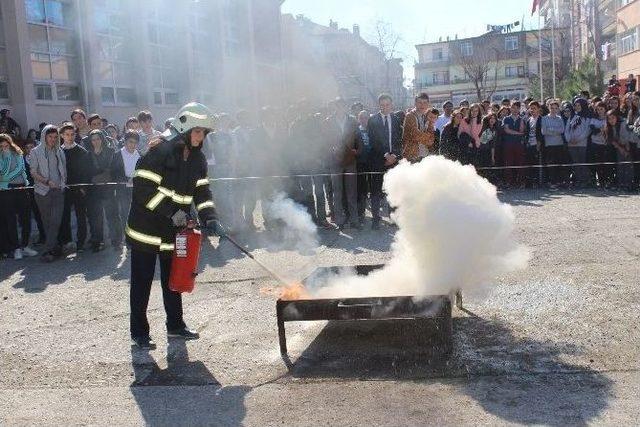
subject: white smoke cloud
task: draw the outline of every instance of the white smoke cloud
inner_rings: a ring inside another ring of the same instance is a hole
[[[328,298],[374,296],[424,296],[449,293],[459,288],[473,294],[481,293],[500,275],[527,266],[530,251],[513,240],[514,215],[510,206],[499,201],[495,187],[479,176],[471,166],[463,166],[440,157],[429,157],[417,164],[401,163],[385,176],[384,187],[391,205],[396,207],[395,219],[399,227],[392,249],[393,257],[386,267],[365,277],[341,274],[329,280],[326,286],[313,289],[314,297]]]
[[[290,199],[283,193],[278,193],[271,202],[268,203],[267,210],[270,220],[280,220],[284,225],[282,229],[283,244],[287,246],[292,246],[301,252],[307,252],[317,248],[319,244],[318,237],[317,228],[308,212],[304,207]]]

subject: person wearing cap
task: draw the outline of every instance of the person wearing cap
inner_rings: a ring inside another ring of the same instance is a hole
[[[435,126],[436,130],[442,135],[444,128],[451,120],[453,109],[453,103],[450,101],[445,101],[442,106],[444,112],[437,118]]]
[[[202,150],[202,145],[208,133],[213,129],[214,119],[210,110],[202,104],[191,103],[184,106],[178,113],[170,128],[159,137],[150,142],[148,152],[139,159],[132,180],[133,185],[131,206],[125,231],[127,242],[131,250],[130,331],[133,344],[140,348],[150,349],[155,347],[151,337],[146,313],[157,257],[160,261],[161,282],[164,306],[167,318],[166,324],[168,337],[187,339],[199,339],[198,333],[189,329],[184,321],[181,294],[169,289],[169,279],[176,232],[186,227],[193,205],[205,230],[211,234],[222,234],[212,199],[207,172],[207,162]]]

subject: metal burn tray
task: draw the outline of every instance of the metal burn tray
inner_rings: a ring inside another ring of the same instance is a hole
[[[452,330],[452,304],[450,295],[435,295],[419,299],[410,296],[376,297],[324,299],[277,300],[276,308],[280,350],[282,355],[287,355],[285,322],[296,321],[316,321],[327,320],[331,321],[386,320],[419,321],[428,320],[434,323],[446,352],[451,348]],[[360,275],[365,275],[374,270],[382,268],[384,265],[362,265],[355,267],[356,273]],[[309,279],[333,272],[339,272],[339,267],[318,268],[304,283],[308,283]]]

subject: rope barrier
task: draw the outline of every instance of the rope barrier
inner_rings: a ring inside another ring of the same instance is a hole
[[[388,171],[370,171],[366,172],[321,173],[311,174],[274,175],[264,176],[253,176],[209,178],[209,183],[235,181],[244,181],[274,179],[292,179],[322,177],[347,176],[380,175],[384,175]],[[543,165],[539,164],[510,166],[476,167],[475,169],[479,171],[500,170],[527,169],[566,168],[581,166],[589,166],[587,167],[600,166],[633,165],[640,164],[640,161],[625,161],[621,162],[574,163],[558,164],[549,164]],[[109,186],[125,186],[127,182],[108,182],[104,183],[82,183],[65,185],[65,189],[74,188]],[[34,186],[11,187],[0,191],[25,190],[34,189]]]

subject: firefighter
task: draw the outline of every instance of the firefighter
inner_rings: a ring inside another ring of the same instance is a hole
[[[131,249],[130,331],[133,344],[144,349],[156,348],[150,336],[146,313],[157,257],[160,263],[162,294],[167,319],[166,324],[168,336],[188,340],[198,339],[200,334],[189,329],[184,321],[181,294],[169,290],[169,278],[176,231],[186,226],[193,204],[206,233],[217,234],[220,228],[212,200],[207,175],[207,161],[201,149],[206,136],[213,128],[213,114],[206,106],[196,103],[191,103],[184,106],[157,143],[138,162],[133,177],[132,203],[125,232],[128,245]]]

